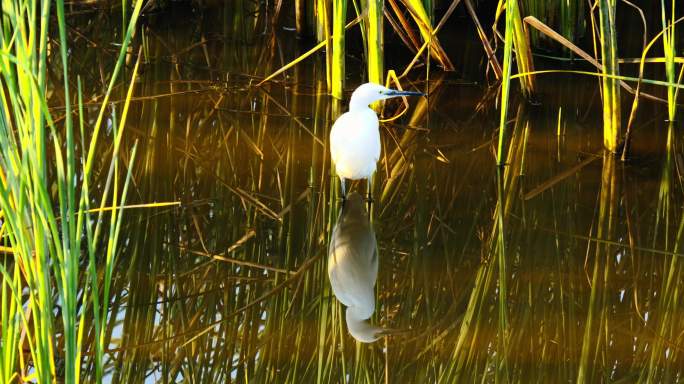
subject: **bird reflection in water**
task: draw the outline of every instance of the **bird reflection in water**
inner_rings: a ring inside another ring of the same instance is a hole
[[[339,301],[346,306],[346,321],[349,332],[356,340],[366,343],[374,342],[383,335],[383,328],[371,325],[369,320],[375,309],[375,293],[374,288],[378,272],[378,258],[377,243],[362,196],[355,192],[348,195],[333,230],[328,252],[328,273],[333,292]]]

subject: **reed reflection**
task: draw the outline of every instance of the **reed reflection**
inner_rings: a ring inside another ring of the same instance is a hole
[[[328,251],[328,273],[333,292],[339,301],[346,306],[346,320],[349,333],[358,341],[366,343],[374,342],[382,336],[383,328],[371,325],[368,320],[373,314],[375,307],[375,295],[374,288],[378,272],[378,261],[377,242],[362,196],[354,192],[348,195],[334,228]]]

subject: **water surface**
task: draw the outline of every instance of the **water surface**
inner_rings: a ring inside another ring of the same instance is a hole
[[[330,125],[346,106],[326,95],[323,57],[317,55],[271,83],[256,88],[257,81],[308,49],[287,30],[261,34],[260,26],[230,19],[231,10],[219,8],[186,19],[172,13],[149,17],[139,37],[145,41],[145,61],[127,125],[124,154],[137,142],[139,146],[129,204],[180,201],[180,207],[128,210],[121,236],[123,242],[113,286],[108,375],[114,382],[402,382],[409,383],[492,382],[503,377],[516,382],[632,382],[650,377],[659,382],[677,382],[682,376],[681,229],[681,125],[665,123],[665,108],[644,102],[639,113],[628,163],[602,153],[600,96],[596,79],[567,75],[539,77],[539,106],[514,97],[507,141],[508,164],[500,170],[495,164],[498,118],[496,89],[486,86],[479,43],[471,31],[452,44],[455,52],[466,52],[455,74],[419,69],[404,80],[403,87],[430,93],[427,99],[413,100],[405,116],[382,126],[383,155],[373,188],[372,223],[380,256],[372,323],[396,332],[371,344],[359,344],[348,334],[343,307],[332,294],[327,271],[328,243],[340,208],[326,143]],[[98,94],[99,64],[112,60],[106,49],[91,49],[83,42],[84,59],[81,74]],[[363,81],[362,65],[353,48],[348,63],[348,92]],[[405,61],[388,54],[387,67],[402,69]],[[390,102],[384,111],[391,116],[401,105]],[[365,192],[365,183],[351,186]],[[625,95],[625,111],[632,103]]]

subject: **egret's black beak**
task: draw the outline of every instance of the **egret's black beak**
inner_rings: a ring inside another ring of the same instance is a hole
[[[427,95],[421,92],[410,91],[394,90],[389,90],[386,94],[391,97],[406,96],[427,96]]]

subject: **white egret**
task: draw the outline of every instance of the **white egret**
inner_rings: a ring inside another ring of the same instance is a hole
[[[365,209],[362,196],[354,192],[349,195],[345,203],[334,227],[328,251],[328,274],[333,292],[339,301],[346,306],[346,321],[349,332],[356,340],[367,343],[377,340],[384,332],[383,328],[371,325],[368,320],[373,314],[375,307],[375,296],[374,287],[378,272],[378,255],[376,238],[367,213]]]
[[[341,183],[343,198],[346,194],[345,179],[357,180],[362,179],[369,179],[375,171],[377,162],[380,157],[381,149],[378,118],[374,110],[369,107],[370,104],[377,101],[400,96],[417,96],[425,94],[418,92],[394,90],[375,83],[367,83],[358,87],[353,93],[350,100],[349,111],[341,115],[332,126],[330,136],[330,151],[332,160]]]

